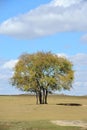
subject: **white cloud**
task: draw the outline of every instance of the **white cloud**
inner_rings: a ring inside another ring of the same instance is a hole
[[[8,75],[6,75],[2,73],[1,75],[0,73],[0,80],[7,79],[8,79]]]
[[[86,58],[87,60],[87,54],[82,53],[78,53],[80,54],[77,54],[73,56],[70,57],[70,60],[73,62],[75,71],[75,78],[73,86],[74,88],[73,93],[73,95],[75,90],[75,92],[76,94],[81,95],[87,95],[87,91],[84,90],[87,90],[87,63]]]
[[[36,38],[49,35],[60,32],[71,31],[87,31],[87,2],[84,0],[54,0],[49,3],[45,5],[44,5],[32,10],[25,14],[15,17],[9,19],[5,21],[1,24],[0,25],[0,34],[11,36],[16,37],[14,38],[29,39]]]
[[[6,69],[13,69],[13,68],[18,61],[19,60],[9,60],[11,61],[7,61],[7,62],[3,64],[3,68]]]
[[[0,59],[0,94],[7,94],[15,93],[15,89],[11,88],[10,83],[9,85],[10,79],[11,78],[13,73],[13,69],[12,68],[14,67],[18,60],[10,60],[8,61]],[[10,87],[9,88],[9,86],[10,86]],[[12,91],[13,91],[14,92],[12,92]],[[11,93],[10,93],[10,92],[11,92]]]
[[[68,58],[74,65],[75,66],[80,67],[80,71],[82,66],[83,68],[83,66],[86,67],[87,67],[87,59],[86,61],[87,57],[87,54],[83,53],[77,53],[76,55],[70,56],[64,53],[58,53],[57,55],[59,56]]]
[[[87,95],[87,90],[86,92],[87,88],[87,59],[86,61],[87,57],[87,54],[81,53],[75,54],[77,55],[69,56],[65,54],[61,53],[62,54],[58,54],[58,56],[63,56],[64,58],[64,56],[70,60],[73,64],[74,68],[73,68],[75,71],[74,78],[73,89],[71,89],[71,91],[67,92],[69,91],[65,91],[62,93],[73,95]]]
[[[55,6],[60,6],[67,7],[71,5],[79,3],[81,0],[55,0],[50,3]]]
[[[11,78],[11,77],[13,73],[13,68],[17,62],[19,60],[8,60],[10,61],[1,60],[2,62],[0,64],[0,86],[3,82],[4,85],[4,83],[8,83],[10,78]]]
[[[63,57],[68,58],[68,56],[64,53],[58,53],[58,55],[57,53],[58,57]]]
[[[76,54],[75,56],[71,56],[71,58],[70,58],[75,65],[80,66],[87,66],[87,59],[86,61],[87,57],[87,54],[81,53]]]
[[[86,34],[81,37],[81,41],[84,43],[87,43],[87,34]]]

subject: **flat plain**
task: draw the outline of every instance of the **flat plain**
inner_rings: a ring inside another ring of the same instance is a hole
[[[14,123],[18,123],[19,122],[21,126],[25,123],[24,122],[29,124],[30,123],[32,127],[26,128],[28,129],[22,129],[25,130],[46,130],[50,129],[54,130],[58,129],[59,126],[53,125],[55,124],[50,123],[51,121],[64,120],[73,121],[77,120],[87,122],[87,96],[74,96],[56,95],[49,95],[48,98],[48,104],[44,105],[45,104],[40,105],[36,105],[36,100],[35,96],[31,95],[22,95],[18,96],[0,96],[0,126],[2,126],[3,128],[0,129],[0,130],[4,130],[4,127],[5,127],[5,130],[9,130],[13,130],[13,128],[11,129],[10,127],[7,129],[7,126],[14,124],[13,126],[18,126]],[[64,130],[67,128],[65,127],[60,127],[60,129],[58,130]],[[50,127],[46,126],[44,125],[46,124],[47,126],[47,121]],[[73,127],[73,130],[75,129],[78,130],[77,127]],[[36,124],[37,124],[37,128],[36,125],[34,128],[34,124]],[[54,126],[56,127],[52,129],[52,126]],[[69,127],[69,130],[71,130],[71,127]],[[42,124],[44,124],[43,127],[42,129]],[[7,124],[6,127],[5,126],[4,124]],[[14,127],[15,130],[16,130],[16,127]],[[41,126],[40,129],[39,128],[39,126]],[[44,128],[45,126],[47,128]],[[20,130],[20,129],[21,128],[17,129]],[[33,123],[33,127],[32,125]],[[68,128],[66,129],[68,130]],[[79,104],[81,105],[78,105]]]

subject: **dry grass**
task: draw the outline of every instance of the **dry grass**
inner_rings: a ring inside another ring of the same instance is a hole
[[[48,103],[50,104],[44,105],[36,105],[35,102],[36,100],[34,96],[0,96],[0,121],[25,121],[48,120],[82,120],[87,121],[87,97],[78,97],[60,96],[49,96],[48,99]],[[71,106],[57,105],[55,105],[60,103],[78,103],[83,105],[81,106]]]

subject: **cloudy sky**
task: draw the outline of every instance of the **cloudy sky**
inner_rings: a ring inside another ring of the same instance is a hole
[[[16,1],[8,0],[0,0],[0,94],[18,94],[23,93],[10,85],[10,79],[13,73],[13,68],[14,66],[17,62],[18,58],[21,54],[26,52],[29,53],[34,53],[38,51],[51,51],[51,52],[59,55],[63,55],[73,62],[74,67],[73,68],[75,71],[75,77],[73,85],[73,89],[71,89],[71,91],[60,92],[64,94],[75,95],[87,95],[87,0],[36,0],[28,1],[30,0],[23,1],[25,0],[14,0]]]

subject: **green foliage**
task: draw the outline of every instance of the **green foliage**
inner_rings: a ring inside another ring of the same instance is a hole
[[[68,90],[72,87],[72,83],[74,78],[74,71],[72,69],[72,63],[65,58],[63,57],[58,57],[58,56],[53,54],[50,52],[44,53],[46,52],[37,52],[39,53],[31,54],[24,54],[20,56],[19,60],[14,69],[14,74],[11,80],[12,85],[13,85],[20,89],[24,91],[31,91],[35,92],[41,96],[44,95],[45,97],[46,98],[49,91],[65,89],[69,89]],[[45,100],[44,98],[43,100]]]

